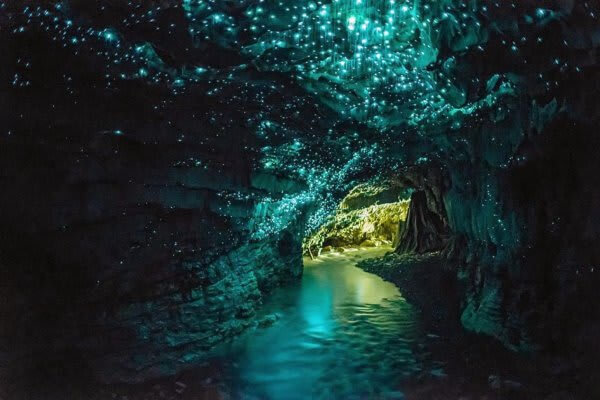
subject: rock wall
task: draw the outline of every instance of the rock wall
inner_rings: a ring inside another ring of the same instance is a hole
[[[397,238],[395,251],[401,253],[424,253],[439,250],[444,246],[447,234],[443,221],[437,214],[428,208],[426,195],[424,191],[414,191],[411,197],[410,204],[405,223],[399,227],[400,233]]]
[[[599,235],[597,170],[598,166],[596,126],[600,115],[596,102],[591,100],[598,91],[598,27],[595,17],[597,5],[571,2],[549,2],[544,9],[537,3],[524,1],[510,9],[500,4],[487,4],[480,31],[465,29],[439,31],[440,51],[446,53],[446,63],[441,67],[455,79],[450,95],[459,107],[453,114],[457,119],[450,126],[429,129],[427,143],[395,151],[423,169],[443,170],[448,182],[414,185],[437,188],[438,196],[427,194],[428,208],[436,211],[435,197],[440,198],[451,234],[445,253],[463,287],[462,322],[467,329],[496,337],[510,348],[524,350],[542,347],[566,350],[579,340],[578,347],[598,350],[593,341],[598,315],[593,287],[598,286],[597,267],[600,257],[592,244]],[[426,173],[419,172],[413,182],[427,182]]]
[[[559,348],[579,337],[579,329],[598,316],[592,288],[599,282],[595,270],[600,255],[591,243],[600,234],[597,223],[600,219],[596,206],[600,192],[593,182],[598,162],[591,149],[597,148],[597,138],[589,135],[591,128],[564,115],[559,117],[535,137],[522,139],[528,146],[526,155],[523,142],[513,147],[519,153],[512,158],[516,161],[506,168],[487,164],[454,170],[453,185],[444,197],[451,228],[459,245],[447,254],[451,261],[459,265],[458,275],[467,291],[461,321],[467,329],[492,335],[514,349],[530,349],[541,346]]]
[[[187,29],[180,29],[187,21],[178,1],[135,5],[123,3],[99,4],[76,2],[12,5],[0,14],[0,24],[10,33],[0,43],[11,64],[0,71],[3,129],[0,138],[0,308],[0,388],[52,371],[57,375],[88,373],[107,381],[136,381],[177,371],[201,359],[209,348],[255,324],[254,313],[270,290],[281,283],[301,277],[302,236],[310,199],[289,211],[287,197],[307,190],[306,180],[263,165],[259,149],[265,145],[265,121],[269,118],[264,99],[279,105],[284,97],[275,90],[278,77],[254,80],[247,76],[232,80],[216,78],[195,65],[227,68],[242,61],[223,47],[196,49]],[[159,6],[155,28],[168,21],[169,34],[153,34],[121,17],[136,12],[144,13]],[[184,91],[176,71],[188,74],[185,82],[194,82],[194,90]],[[46,17],[62,21],[50,25],[62,34],[48,34]],[[154,67],[128,64],[146,57]],[[188,62],[202,79],[197,79],[185,72]],[[121,30],[107,26],[112,21],[122,21]],[[215,96],[213,79],[219,81],[220,92]],[[300,99],[299,93],[290,91],[286,96]],[[190,50],[195,61],[182,55]],[[113,76],[122,65],[126,69]]]
[[[593,244],[600,235],[598,209],[600,190],[595,183],[599,162],[595,152],[599,144],[592,125],[587,120],[591,116],[565,106],[560,110],[554,98],[542,105],[530,95],[504,102],[505,113],[489,114],[461,132],[470,138],[460,152],[437,163],[399,171],[396,178],[419,190],[422,211],[411,218],[415,201],[411,202],[408,219],[414,227],[395,250],[400,253],[411,252],[421,253],[442,248],[446,269],[454,269],[461,290],[461,322],[466,329],[495,337],[511,349],[529,351],[542,348],[564,351],[585,348],[598,350],[592,339],[598,329],[593,321],[600,316],[593,288],[600,284],[597,269],[600,255]],[[435,216],[439,228],[429,229],[424,214]],[[429,232],[422,241],[436,245],[419,247],[418,232]],[[579,93],[587,93],[582,81]]]
[[[151,126],[130,136],[110,133],[96,135],[80,118],[70,120],[85,126],[65,125],[55,136],[37,135],[33,125],[30,135],[3,136],[0,152],[0,180],[4,190],[0,200],[0,220],[1,306],[2,382],[15,382],[33,369],[88,368],[104,381],[134,381],[175,372],[201,358],[207,349],[255,324],[254,312],[270,289],[282,282],[300,278],[304,214],[290,214],[286,227],[278,234],[252,239],[253,230],[273,215],[278,197],[302,189],[304,183],[253,170],[247,154],[230,152],[217,163],[206,155],[205,147],[191,141],[152,143],[160,128]],[[39,124],[43,117],[30,114],[31,119],[23,124]],[[272,203],[261,201],[268,196]]]

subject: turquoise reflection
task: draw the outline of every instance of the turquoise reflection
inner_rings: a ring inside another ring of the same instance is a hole
[[[317,279],[309,275],[302,281],[303,289],[300,294],[299,302],[298,306],[303,317],[307,324],[307,331],[315,334],[319,334],[326,336],[332,333],[335,321],[332,317],[333,307],[333,295],[331,286],[325,281]]]
[[[416,312],[402,297],[395,286],[353,266],[359,259],[378,256],[389,250],[381,248],[325,255],[315,260],[305,260],[304,276],[299,284],[277,290],[260,312],[266,314],[278,313],[281,317],[273,326],[248,332],[232,343],[218,350],[217,355],[226,367],[228,385],[235,391],[235,398],[246,399],[322,399],[403,398],[399,388],[402,377],[414,375],[423,369],[414,353],[416,339],[420,336]]]

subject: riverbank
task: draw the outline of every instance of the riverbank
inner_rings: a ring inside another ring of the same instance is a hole
[[[435,399],[439,400],[462,399],[514,400],[523,399],[559,400],[592,399],[594,389],[582,386],[583,381],[589,384],[588,372],[583,366],[563,355],[539,354],[526,354],[510,351],[491,338],[466,332],[460,325],[460,300],[459,289],[455,274],[444,267],[444,263],[439,253],[432,253],[421,255],[403,255],[389,253],[382,257],[361,261],[357,266],[367,272],[375,274],[395,284],[407,300],[421,311],[428,335],[427,348],[433,359],[439,360],[444,370],[437,376],[423,376],[409,381],[402,389],[408,400]]]

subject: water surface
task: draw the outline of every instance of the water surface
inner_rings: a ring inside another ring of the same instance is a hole
[[[324,255],[315,260],[306,260],[302,281],[276,290],[261,310],[262,315],[277,313],[281,318],[271,326],[250,331],[217,350],[216,356],[224,363],[228,384],[237,399],[322,399],[403,398],[398,386],[402,378],[417,374],[422,368],[415,353],[420,335],[418,315],[411,305],[407,303],[395,286],[354,266],[359,259],[383,255],[389,248],[372,249]]]

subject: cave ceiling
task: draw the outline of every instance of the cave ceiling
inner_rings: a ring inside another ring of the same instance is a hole
[[[281,201],[282,214],[303,203],[319,199],[324,209],[314,213],[314,225],[335,206],[336,198],[359,181],[410,165],[472,158],[473,131],[483,124],[503,122],[520,107],[514,105],[537,99],[542,114],[556,112],[562,101],[556,94],[561,85],[590,65],[590,50],[598,45],[598,6],[591,2],[556,1],[352,0],[223,0],[101,1],[68,0],[62,1],[0,2],[5,21],[13,34],[16,58],[6,72],[13,88],[57,86],[48,97],[60,97],[65,104],[75,105],[117,95],[122,103],[99,107],[98,113],[110,116],[91,134],[109,134],[143,142],[192,143],[202,149],[191,157],[199,166],[215,163],[213,155],[233,147],[252,163],[252,168],[305,181],[310,189],[267,201]],[[151,131],[135,123],[134,119],[161,120],[168,128]],[[135,118],[122,111],[134,102],[140,113]],[[53,49],[34,54],[31,45]],[[508,165],[509,154],[499,158],[498,165]],[[227,193],[232,196],[249,196],[245,193]]]

